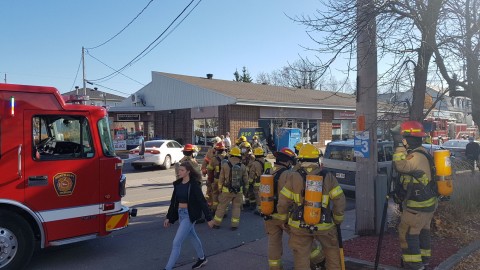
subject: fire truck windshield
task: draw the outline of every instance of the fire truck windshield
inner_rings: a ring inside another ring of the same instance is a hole
[[[99,120],[98,123],[99,136],[101,141],[102,149],[105,156],[116,156],[112,138],[110,131],[108,119],[106,117]]]

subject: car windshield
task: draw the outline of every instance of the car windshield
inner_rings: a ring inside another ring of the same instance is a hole
[[[451,140],[446,142],[441,146],[446,147],[454,147],[465,148],[468,143],[468,141],[457,141]]]
[[[330,145],[326,148],[325,158],[329,159],[347,161],[354,161],[355,163],[354,152],[353,147],[348,146]]]
[[[148,148],[160,148],[161,146],[164,142],[162,141],[149,141],[145,142],[145,147]]]

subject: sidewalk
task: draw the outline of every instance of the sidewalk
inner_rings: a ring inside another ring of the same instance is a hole
[[[266,236],[258,240],[215,254],[209,254],[208,259],[208,264],[202,269],[209,270],[219,270],[230,269],[234,270],[247,269],[268,269],[267,246],[268,240]],[[355,210],[350,210],[345,212],[345,221],[342,225],[342,236],[344,241],[355,237]],[[284,249],[283,247],[284,254],[283,256],[284,270],[289,270],[294,268],[293,255],[291,251],[288,247],[288,236],[284,235],[283,242]],[[345,258],[346,266],[347,270],[373,269],[373,263],[363,261],[350,258]],[[174,269],[184,270],[191,269],[191,265],[195,262],[193,262],[180,266]],[[377,269],[391,270],[395,270],[398,268],[381,266]]]
[[[267,246],[268,240],[266,236],[256,241],[250,242],[216,254],[207,254],[208,258],[208,263],[201,269],[210,270],[219,270],[230,269],[234,270],[255,269],[255,270],[268,269]],[[454,254],[434,269],[441,270],[446,270],[450,269],[468,255],[480,249],[480,241],[476,241]],[[356,216],[355,209],[346,211],[345,222],[341,224],[343,241],[356,237],[355,232],[355,220]],[[374,263],[353,258],[345,257],[345,265],[347,270],[353,270],[374,269]],[[284,255],[283,256],[284,270],[292,270],[294,266],[293,259],[293,255],[291,251],[288,247],[288,236],[284,235],[283,242],[283,247]],[[174,269],[185,270],[190,269],[194,262],[193,260]],[[401,270],[391,266],[379,265],[378,269],[383,270]],[[371,249],[377,249],[374,245]]]

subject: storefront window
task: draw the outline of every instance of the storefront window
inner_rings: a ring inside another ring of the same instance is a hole
[[[353,139],[353,120],[333,120],[332,123],[332,139],[333,141],[338,140],[344,140]]]
[[[220,136],[218,134],[218,118],[208,118],[206,119],[195,119],[194,122],[194,138],[193,140],[195,144],[200,145],[213,145],[213,140],[216,136]]]

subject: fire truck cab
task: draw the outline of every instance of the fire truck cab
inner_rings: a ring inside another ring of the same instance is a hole
[[[106,109],[102,107],[77,104],[67,104],[56,88],[7,84],[0,84],[0,245],[0,269],[22,269],[27,265],[37,244],[42,248],[72,243],[95,238],[126,227],[129,221],[130,209],[121,204],[121,199],[125,194],[126,177],[122,173],[122,160],[115,155]]]

